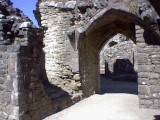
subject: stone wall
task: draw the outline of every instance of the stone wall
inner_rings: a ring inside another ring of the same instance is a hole
[[[96,92],[98,92],[99,84],[97,81],[99,74],[98,67],[98,63],[95,61],[99,59],[97,55],[99,51],[105,42],[118,33],[121,33],[130,38],[134,42],[138,49],[144,50],[143,45],[149,46],[154,46],[155,51],[159,45],[159,40],[158,33],[159,35],[158,21],[159,17],[149,2],[144,0],[139,1],[132,1],[134,2],[128,1],[108,1],[106,6],[99,1],[91,1],[91,7],[85,6],[86,8],[81,15],[78,23],[82,23],[82,25],[78,24],[74,24],[75,30],[75,37],[76,37],[75,41],[78,39],[80,59],[80,68],[82,79],[82,84],[83,92],[87,96],[94,94]],[[148,103],[152,103],[155,99],[151,93],[146,93],[145,96],[149,95],[151,100],[147,100],[140,96],[140,107],[149,108],[153,108],[152,106],[148,106]],[[138,44],[140,34],[135,35],[135,24],[139,25],[143,28],[145,32],[141,34],[143,34],[144,39],[143,43]],[[139,66],[142,61],[138,59],[144,57],[141,57],[145,54],[140,55],[138,50],[137,52],[137,65],[135,66],[137,74],[138,80],[142,77],[140,76],[141,72],[141,66]],[[145,94],[142,92],[146,90],[150,91],[150,86],[143,86],[142,88],[139,83],[139,96],[143,95]],[[158,104],[153,106],[155,108],[159,108]],[[142,64],[147,67],[148,62]],[[144,59],[148,61],[150,59],[146,57]],[[126,11],[133,14],[124,13]],[[150,63],[150,65],[153,64],[155,65],[155,63]],[[129,27],[128,28],[127,23],[129,23]],[[76,36],[78,33],[78,37]],[[135,60],[134,62],[136,62],[136,58]],[[87,4],[88,0],[86,3]],[[89,13],[90,10],[90,15]],[[153,53],[148,53],[151,54]]]
[[[40,0],[38,6],[39,4],[37,11],[35,12],[40,25],[45,29],[44,45],[45,61],[46,61],[45,65],[47,78],[49,82],[61,88],[68,93],[73,96],[70,91],[73,93],[80,93],[81,89],[78,89],[79,92],[75,92],[75,90],[71,89],[72,87],[70,80],[76,81],[74,79],[74,74],[78,75],[80,71],[80,78],[82,85],[82,92],[85,93],[84,96],[88,96],[98,91],[99,87],[99,82],[97,82],[98,76],[99,71],[97,70],[99,63],[95,60],[99,60],[98,56],[100,48],[103,46],[104,38],[106,39],[105,42],[112,37],[118,32],[123,34],[129,38],[138,46],[137,41],[135,34],[135,24],[142,26],[144,30],[154,31],[159,32],[158,27],[158,21],[159,17],[150,3],[146,0],[139,0],[133,1],[127,0],[123,1],[105,1],[91,1],[93,0],[85,1],[66,1]],[[136,73],[138,70],[138,63],[135,54],[134,59]],[[144,44],[150,45],[151,37],[150,41],[146,40]],[[132,58],[129,54],[128,58],[132,59],[131,62],[133,62],[133,55]],[[160,44],[154,40],[155,44],[154,45]],[[65,79],[67,84],[63,84]],[[142,49],[144,47],[140,46],[141,47],[137,49]],[[64,51],[59,53],[58,49],[59,50]],[[70,68],[70,70],[66,70],[66,68]],[[105,29],[107,25],[108,29]],[[145,32],[143,36],[146,36]],[[122,44],[126,44],[124,41]],[[122,53],[118,54],[122,56]],[[80,66],[76,65],[80,63]],[[106,20],[108,17],[108,21]],[[107,35],[107,39],[105,38]]]
[[[148,45],[145,43],[146,39],[144,36],[144,32],[145,32],[141,27],[137,26],[136,27],[137,47],[137,52],[138,52],[137,56],[138,68],[138,81],[139,85],[138,87],[140,102],[140,107],[147,108],[154,108],[159,109],[160,107],[159,100],[160,102],[159,95],[159,80],[160,76],[159,67],[159,62],[160,57],[158,51],[160,50],[160,46],[158,45]],[[153,40],[157,38],[155,38],[151,36],[150,37],[149,39]]]
[[[36,32],[36,30],[33,25],[31,21],[18,9],[16,9],[12,7],[12,3],[8,0],[1,0],[0,3],[0,54],[1,63],[0,78],[0,119],[3,120],[10,119],[10,120],[14,119],[18,119],[20,114],[19,112],[20,108],[19,103],[19,92],[23,89],[22,86],[18,84],[22,81],[19,78],[19,72],[24,70],[19,66],[24,63],[18,64],[19,60],[19,50],[20,52],[22,46],[27,46],[31,41],[28,40],[29,32],[28,31],[32,30]]]
[[[41,26],[46,29],[43,42],[44,42],[44,47],[45,61],[45,65],[46,73],[48,81],[54,85],[59,87],[68,93],[69,95],[74,96],[79,94],[80,96],[81,92],[81,86],[79,72],[78,65],[79,67],[78,58],[78,52],[73,49],[67,35],[67,31],[71,25],[71,21],[70,20],[73,16],[71,12],[71,11],[66,10],[66,11],[59,10],[54,8],[51,3],[45,4],[47,3],[42,3],[40,4],[39,5],[39,9],[41,18]]]
[[[11,1],[0,1],[0,51],[0,65],[1,63],[0,72],[0,120],[40,120],[47,116],[67,107],[71,105],[80,100],[80,97],[76,95],[80,92],[76,89],[80,86],[79,76],[77,73],[69,75],[67,74],[72,72],[69,66],[65,65],[62,66],[66,71],[65,75],[61,76],[64,80],[62,85],[68,85],[66,84],[72,85],[72,88],[67,92],[59,87],[51,84],[48,81],[45,68],[45,55],[42,49],[45,44],[43,45],[44,30],[40,28],[35,28],[32,23],[19,9],[13,8]],[[63,62],[58,59],[52,59],[58,61],[61,63]],[[59,46],[63,41],[59,41]],[[61,51],[60,57],[64,53]],[[58,48],[55,50],[59,50]]]
[[[114,71],[114,64],[115,64],[117,59],[123,60],[124,59],[129,60],[133,66],[136,72],[137,66],[136,53],[137,55],[136,47],[135,43],[131,42],[133,41],[129,39],[128,38],[121,34],[118,34],[112,38],[107,42],[103,48],[100,53],[100,64],[101,62],[100,67],[101,65],[100,69],[100,73],[102,74],[106,74],[106,75],[108,74],[104,72],[107,72],[113,73]],[[106,67],[107,70],[105,71],[105,67]],[[106,66],[104,65],[108,65]]]
[[[159,88],[159,76],[160,78],[159,65],[160,58],[159,54],[160,46],[159,31],[157,21],[159,17],[156,13],[151,5],[147,1],[143,0],[136,2],[132,2],[128,0],[124,1],[90,1],[53,1],[47,0],[38,2],[36,11],[35,11],[39,24],[43,28],[35,28],[30,20],[19,10],[12,7],[12,3],[8,0],[0,0],[0,66],[0,120],[20,120],[40,120],[51,114],[52,114],[72,105],[80,100],[93,94],[99,92],[100,87],[99,76],[99,53],[104,43],[116,34],[121,33],[130,38],[136,44],[137,50],[137,69],[138,75],[140,107],[147,108],[153,108],[160,109]]]

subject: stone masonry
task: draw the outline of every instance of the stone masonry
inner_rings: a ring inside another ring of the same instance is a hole
[[[77,97],[69,95],[69,92],[64,91],[57,86],[55,86],[48,84],[43,66],[44,66],[44,52],[42,51],[43,43],[42,44],[44,34],[42,29],[38,29],[34,27],[32,22],[18,9],[13,8],[11,2],[5,0],[0,2],[0,27],[0,31],[1,35],[0,46],[1,51],[0,56],[1,65],[0,80],[0,120],[39,120],[70,105],[79,100]],[[76,75],[67,76],[66,74],[66,78],[70,80],[72,87],[76,92],[77,91],[76,87],[80,85],[80,81],[78,85],[73,81],[69,77],[73,78],[77,81],[79,81],[79,75],[75,74]],[[70,68],[66,65],[67,66],[63,66],[67,72],[71,72]],[[71,90],[70,94],[75,94]]]
[[[39,25],[46,29],[46,33],[44,39],[44,43],[45,45],[44,50],[46,57],[46,63],[50,64],[49,68],[46,64],[46,70],[49,80],[52,84],[57,85],[63,89],[68,92],[63,85],[58,85],[66,78],[62,78],[64,69],[62,71],[62,66],[69,66],[72,72],[70,75],[80,72],[80,79],[82,86],[82,92],[84,97],[89,96],[99,91],[100,90],[99,75],[99,52],[106,42],[108,40],[112,37],[118,33],[124,34],[128,38],[133,41],[135,45],[137,50],[142,49],[144,45],[153,46],[155,50],[159,45],[159,28],[158,23],[159,17],[150,2],[146,0],[134,0],[136,1],[124,0],[119,1],[117,0],[102,0],[96,1],[92,0],[84,1],[64,1],[42,0],[37,5],[37,11],[35,11],[36,16],[39,22]],[[138,68],[142,61],[140,58],[139,53],[136,53],[134,62],[136,62],[135,68],[138,75],[138,81],[141,77],[139,75],[142,67]],[[145,98],[140,97],[140,101],[144,101],[147,105],[142,107],[153,108],[157,108],[152,106],[148,106],[148,102],[154,101],[152,99],[145,101]],[[57,48],[64,52],[57,55],[55,52]],[[137,30],[136,25],[142,26],[142,30]],[[145,62],[143,65],[146,66],[149,64],[155,64],[150,62]],[[143,89],[150,89],[149,85],[147,86],[143,85]],[[48,49],[48,42],[51,47],[53,43],[55,47]],[[138,43],[139,39],[144,39],[144,43]],[[139,92],[141,95],[142,88],[140,84]],[[139,37],[143,30],[143,36]],[[51,64],[55,64],[53,68],[51,68]],[[60,59],[57,63],[55,59]],[[64,37],[61,38],[60,39],[59,35]],[[53,58],[51,52],[53,50]],[[52,56],[52,60],[48,59]],[[150,61],[150,59],[146,57],[148,61]],[[51,44],[48,40],[52,41]],[[59,29],[56,29],[58,25]],[[50,32],[52,28],[53,32]],[[150,37],[146,36],[149,34]],[[61,44],[57,42],[62,42]],[[150,96],[152,96],[150,91]],[[158,105],[156,105],[158,109]],[[53,81],[56,80],[56,82]]]
[[[100,59],[99,55],[106,42],[119,33],[127,37],[134,47],[136,47],[137,54],[135,55],[138,86],[139,106],[143,108],[149,108],[160,109],[160,45],[159,16],[158,7],[152,1],[144,0],[71,0],[39,0],[37,4],[37,8],[34,12],[39,24],[40,28],[36,28],[30,20],[18,9],[13,7],[10,0],[0,0],[0,120],[40,120],[67,107],[72,105],[82,99],[99,92],[101,87],[99,77],[100,73],[99,64]],[[123,44],[127,44],[124,40]],[[106,55],[110,53],[105,52]]]
[[[123,35],[122,34],[118,34],[115,36],[107,42],[103,48],[100,53],[100,74],[104,74],[108,75],[107,74],[106,72],[110,72],[113,73],[114,71],[114,64],[116,63],[117,59],[122,60],[122,59],[126,59],[130,61],[133,66],[133,68],[136,72],[137,68],[137,61],[136,57],[137,51],[136,46],[133,42]],[[106,63],[108,66],[108,68],[104,68],[107,67],[106,65]],[[108,69],[108,71],[104,71],[107,69]]]

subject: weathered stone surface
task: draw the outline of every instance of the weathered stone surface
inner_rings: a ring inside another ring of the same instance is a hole
[[[5,88],[5,86],[0,84],[0,89],[2,92]]]
[[[96,33],[106,33],[106,30],[98,29],[101,27],[109,27],[110,23],[115,21],[119,23],[122,22],[126,23],[127,16],[121,18],[126,18],[125,20],[120,19],[121,17],[115,19],[114,18],[117,14],[113,15],[109,15],[109,20],[106,16],[108,15],[103,8],[107,7],[107,9],[118,9],[123,10],[136,15],[138,17],[140,17],[145,20],[143,22],[149,26],[153,23],[157,24],[157,20],[153,19],[159,15],[154,14],[152,6],[148,2],[144,1],[127,1],[122,1],[114,1],[99,0],[91,1],[75,1],[75,6],[65,11],[67,5],[66,4],[70,3],[70,4],[74,1],[57,1],[53,2],[42,0],[39,7],[39,15],[42,18],[39,17],[39,22],[43,27],[50,28],[45,35],[44,43],[46,47],[44,49],[46,61],[46,73],[48,78],[50,82],[66,90],[66,88],[68,93],[73,92],[76,88],[74,79],[76,71],[73,72],[72,66],[70,72],[63,68],[64,63],[70,66],[75,63],[66,61],[68,58],[72,59],[72,55],[73,51],[72,46],[75,51],[78,45],[78,54],[76,57],[81,59],[79,59],[81,66],[78,66],[81,74],[82,74],[81,79],[83,88],[87,87],[91,88],[85,90],[90,92],[87,93],[94,93],[94,88],[91,84],[96,85],[98,84],[94,80],[90,81],[89,80],[94,79],[98,79],[97,75],[98,71],[95,70],[99,68],[95,66],[99,63],[95,61],[98,61],[97,56],[91,54],[96,54],[100,51],[94,53],[93,51],[99,50],[106,41],[102,41],[100,36],[108,36],[103,34],[96,35]],[[133,60],[134,64],[135,73],[138,78],[138,82],[142,85],[146,85],[146,88],[141,88],[144,93],[145,89],[150,90],[149,87],[157,83],[158,75],[153,73],[156,67],[151,65],[158,65],[158,58],[152,56],[151,52],[155,51],[156,47],[148,48],[149,45],[146,39],[149,38],[149,41],[154,41],[145,34],[151,34],[142,28],[145,27],[140,27],[139,21],[137,22],[139,25],[134,26],[134,35],[136,32],[136,40],[132,40],[136,43],[137,50],[137,54],[134,50],[134,58],[127,56],[129,58]],[[59,35],[59,31],[63,35],[62,28],[68,29],[68,34],[71,41],[68,42],[67,39],[63,40]],[[128,33],[131,30],[126,31],[124,30],[126,26],[123,23],[121,30],[119,31],[116,31],[116,29],[119,24],[114,28],[112,28],[110,32],[111,34],[113,29],[117,32]],[[57,10],[51,19],[47,19],[47,13],[52,14],[55,9]],[[69,21],[63,18],[67,13],[71,12]],[[52,19],[56,18],[55,14],[59,14],[62,19],[60,21],[57,16],[57,21],[52,21]],[[60,48],[57,52],[55,48],[51,53],[51,47]],[[135,22],[135,19],[132,22],[132,16],[129,16],[130,20],[128,21],[135,23]],[[123,53],[126,58],[126,52],[127,53],[129,48],[125,48],[128,49]],[[90,31],[96,31],[91,33],[90,32],[91,36],[87,36]],[[63,55],[56,55],[61,53],[59,51],[63,51]],[[102,42],[93,41],[95,38]],[[64,25],[62,21],[71,25]],[[52,27],[53,25],[56,29],[52,31]],[[104,39],[110,39],[113,35],[112,35],[107,38]],[[51,38],[55,40],[51,44]],[[148,96],[153,96],[148,92],[147,92]],[[83,80],[87,80],[84,84],[83,85]],[[97,24],[99,20],[102,24]],[[115,54],[115,58],[120,56],[116,55]],[[104,22],[100,20],[104,18]],[[59,28],[58,32],[54,32]],[[87,45],[88,49],[84,47]],[[73,8],[76,10],[73,12]],[[75,28],[70,30],[69,28]],[[67,43],[64,45],[64,41]],[[67,49],[63,46],[67,46]],[[56,58],[54,60],[50,58]],[[143,97],[139,100],[144,99]],[[103,16],[104,12],[106,14]],[[92,34],[94,36],[92,39]],[[88,38],[84,40],[85,37]],[[146,106],[148,106],[146,101]],[[61,25],[63,24],[63,28]],[[73,88],[72,90],[69,88]],[[118,19],[119,21],[115,20]],[[130,45],[127,46],[131,47]],[[49,34],[54,33],[55,34]],[[92,76],[89,75],[92,74]]]
[[[138,76],[139,88],[139,94],[140,104],[148,108],[159,108],[159,103],[160,99],[158,94],[159,92],[159,64],[160,59],[159,52],[160,49],[157,34],[159,32],[158,27],[158,22],[159,16],[155,12],[153,7],[147,2],[122,1],[123,1],[100,0],[89,0],[85,1],[69,0],[64,1],[62,0],[56,1],[40,0],[37,6],[36,16],[43,30],[34,27],[32,22],[19,10],[12,7],[12,3],[8,0],[0,0],[0,73],[0,114],[1,118],[12,120],[16,120],[20,119],[27,120],[33,119],[37,120],[42,119],[48,115],[54,113],[71,105],[80,100],[83,92],[84,98],[98,92],[99,86],[98,80],[99,78],[99,71],[98,67],[99,63],[99,53],[105,42],[119,32],[130,38],[135,44],[129,45],[128,38],[124,38],[123,45],[118,47],[123,48],[124,52],[114,49],[114,53],[108,53],[105,55],[115,55],[114,58],[119,59],[123,55],[135,64],[134,66],[136,77]],[[118,69],[120,73],[121,70],[129,73],[134,71],[121,65],[121,69]],[[116,46],[117,42],[110,42],[109,46]],[[130,50],[128,49],[137,47],[137,52]],[[122,78],[128,78],[126,76]]]
[[[79,81],[80,79],[80,75],[79,74],[75,74],[73,77],[74,80]]]
[[[80,9],[86,9],[88,7],[92,6],[92,4],[90,4],[84,1],[80,1],[79,3],[78,1],[77,7]]]
[[[148,85],[150,81],[149,80],[148,78],[138,78],[138,83],[142,85]]]
[[[112,73],[116,73],[118,74],[122,73],[123,75],[131,72],[131,73],[135,74],[133,72],[137,67],[136,53],[137,53],[135,44],[130,40],[123,35],[122,34],[118,34],[108,41],[106,45],[105,45],[101,51],[100,56],[100,72],[105,74],[109,76],[111,76]],[[106,68],[106,72],[105,70]]]
[[[139,93],[142,94],[150,94],[150,90],[148,86],[146,85],[139,85],[138,90]]]
[[[18,27],[21,28],[26,28],[30,27],[32,23],[30,22],[25,22],[21,23],[22,24]]]
[[[0,84],[4,84],[5,80],[5,78],[1,77],[0,78]]]
[[[149,78],[150,74],[151,73],[145,72],[139,72],[138,75],[139,78]]]
[[[140,103],[140,105],[143,105],[147,108],[151,107],[153,104],[153,102],[149,100],[141,100]]]
[[[11,93],[7,92],[3,92],[2,95],[2,101],[9,103],[11,102]]]
[[[159,93],[160,91],[160,90],[159,86],[155,85],[151,85],[153,86],[150,86],[150,89],[152,93]]]
[[[4,119],[7,119],[8,117],[8,115],[4,112],[0,112],[0,117]]]
[[[76,1],[69,1],[65,3],[65,7],[70,9],[74,9],[76,6]]]
[[[10,77],[12,78],[6,81],[5,85],[6,85],[6,91],[11,92],[13,91],[13,80],[15,79],[13,77],[15,77],[15,76]],[[13,78],[13,79],[12,79]]]

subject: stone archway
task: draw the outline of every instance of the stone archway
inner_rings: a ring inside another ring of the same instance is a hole
[[[105,42],[115,35],[115,34],[120,33],[128,37],[136,44],[139,56],[138,59],[138,64],[140,67],[140,69],[138,69],[138,77],[139,87],[138,85],[139,92],[139,96],[152,96],[153,94],[151,91],[150,86],[148,86],[146,82],[141,82],[145,79],[143,78],[151,80],[156,77],[157,78],[158,78],[158,74],[157,75],[151,73],[150,72],[148,76],[145,76],[149,71],[146,72],[144,69],[148,69],[150,68],[148,67],[153,65],[152,58],[151,60],[149,56],[153,56],[151,51],[144,50],[145,47],[151,47],[151,46],[155,49],[159,49],[159,45],[160,41],[155,32],[150,28],[139,18],[134,15],[131,14],[124,11],[113,9],[108,10],[104,9],[106,10],[102,10],[102,13],[94,18],[91,19],[92,22],[89,24],[81,35],[79,42],[79,47],[78,45],[79,52],[80,70],[82,86],[83,93],[85,97],[100,92],[99,67],[99,53]],[[143,107],[150,107],[152,106],[146,105],[146,103],[142,100],[146,98],[139,97],[140,99],[140,105],[142,104]],[[152,37],[148,38],[146,37],[147,33]],[[142,67],[144,68],[142,71]],[[156,47],[153,46],[156,45]]]
[[[33,26],[31,21],[18,9],[13,8],[12,3],[8,0],[1,0],[0,5],[2,8],[0,17],[0,46],[1,54],[0,91],[0,118],[5,119],[17,119],[38,120],[67,107],[82,99],[82,93],[85,98],[99,91],[100,85],[98,80],[99,78],[99,52],[106,41],[116,34],[119,33],[123,34],[132,40],[137,46],[138,71],[138,76],[140,107],[160,109],[160,45],[160,39],[156,32],[159,32],[159,17],[156,13],[155,10],[147,0],[80,0],[71,1],[67,0],[38,0],[36,14],[39,24],[44,29],[38,29]],[[157,6],[153,4],[158,12],[159,11]],[[52,84],[49,87],[48,82]],[[76,49],[78,44],[78,50]]]
[[[100,88],[100,84],[98,79],[99,75],[99,69],[97,69],[99,66],[99,53],[101,49],[106,42],[108,40],[116,34],[119,33],[121,33],[127,36],[133,40],[134,42],[136,41],[135,38],[134,24],[133,19],[132,21],[129,15],[128,20],[126,19],[122,19],[127,15],[118,13],[123,11],[119,11],[111,9],[112,10],[107,10],[107,12],[102,11],[103,14],[92,23],[88,28],[85,33],[87,34],[85,38],[83,40],[79,41],[79,45],[80,65],[81,66],[80,71],[82,79],[82,85],[84,92],[87,92],[86,95],[87,96],[94,93],[99,92]],[[90,90],[87,89],[89,88]],[[87,82],[88,80],[88,84]]]
[[[118,80],[129,81],[137,81],[137,77],[136,73],[137,69],[137,53],[136,44],[131,40],[125,36],[121,34],[117,34],[108,41],[107,42],[104,46],[100,52],[100,76],[102,76],[108,79]]]

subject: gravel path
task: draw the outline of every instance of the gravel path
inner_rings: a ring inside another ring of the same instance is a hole
[[[137,87],[136,83],[129,82],[125,82],[107,81],[107,84],[103,83],[102,87],[102,91],[105,92],[105,91],[109,91],[109,93],[101,94],[102,95],[96,94],[77,103],[69,108],[66,109],[60,112],[50,116],[44,119],[45,120],[160,120],[160,110],[138,109],[138,97],[137,95],[132,93],[134,90],[136,94],[136,91]],[[117,89],[121,89],[120,91],[122,92],[118,93]],[[108,87],[104,87],[108,84],[111,85]],[[124,92],[125,90],[125,93],[121,93]],[[132,94],[129,93],[131,92]]]

